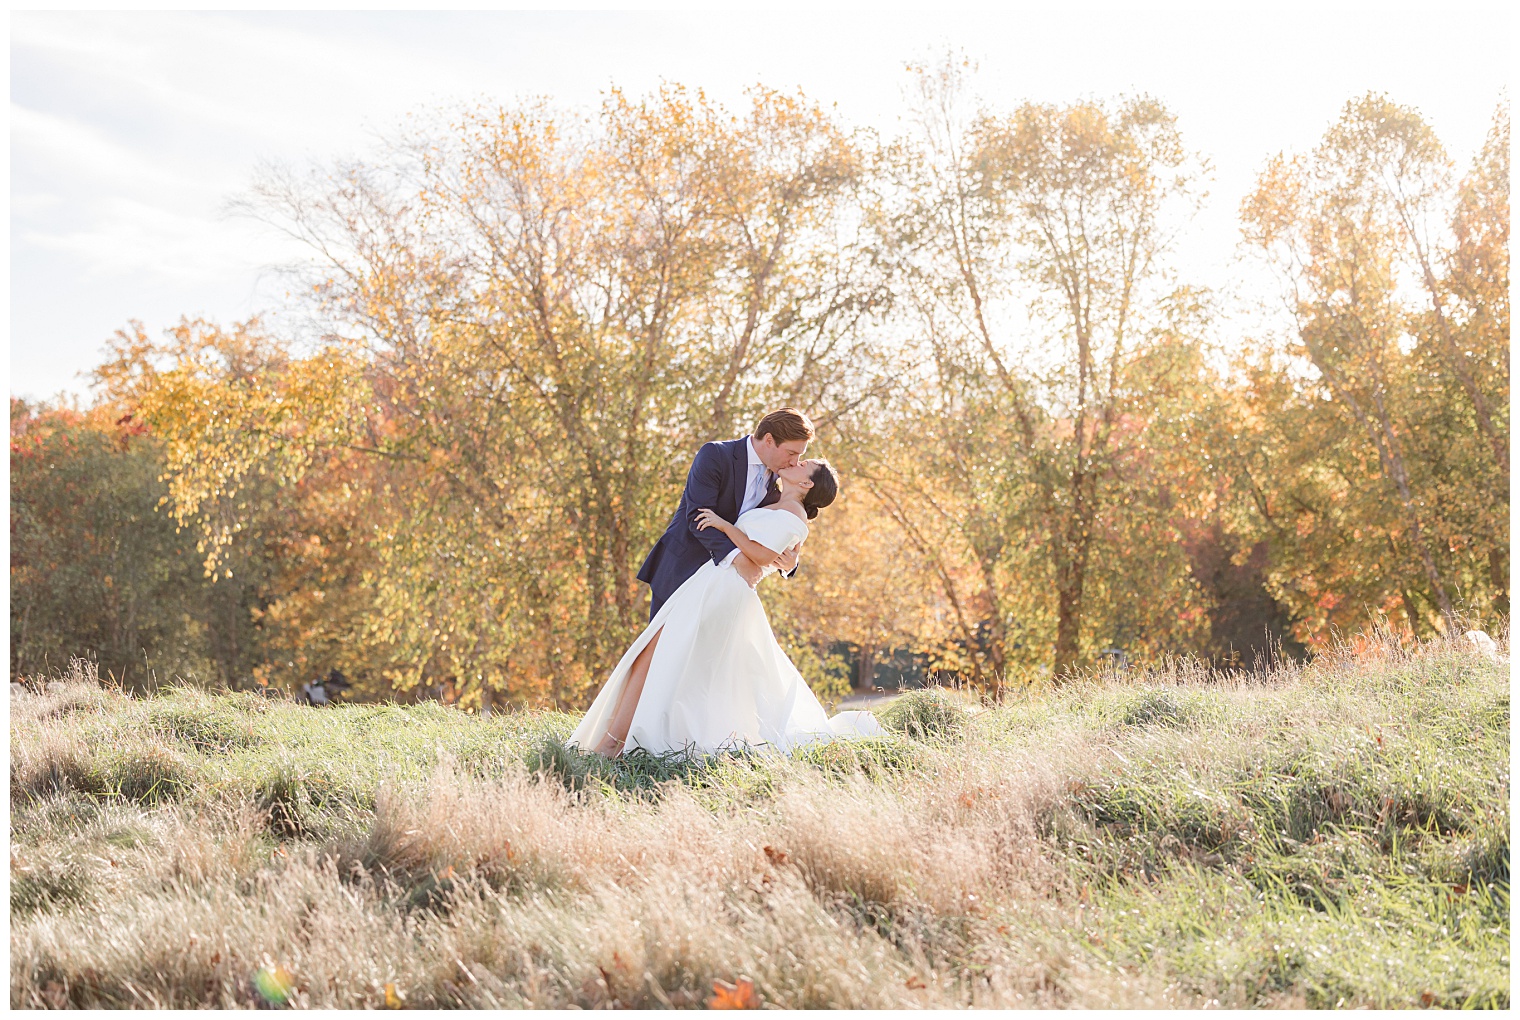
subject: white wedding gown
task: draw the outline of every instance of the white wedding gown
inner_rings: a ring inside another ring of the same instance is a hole
[[[731,565],[719,566],[708,560],[670,597],[622,657],[568,742],[589,751],[603,739],[633,662],[657,632],[659,636],[624,746],[658,753],[678,750],[711,752],[749,747],[783,751],[832,738],[881,735],[885,731],[869,712],[850,711],[830,718],[776,640],[759,597]],[[735,523],[748,537],[779,553],[794,547],[808,535],[807,523],[785,509],[757,508],[742,514]]]

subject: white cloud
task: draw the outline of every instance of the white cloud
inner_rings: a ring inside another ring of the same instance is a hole
[[[22,163],[22,175],[57,186],[62,178],[82,181],[93,195],[123,190],[138,192],[174,192],[215,190],[216,185],[206,183],[204,178],[121,142],[114,141],[95,126],[30,109],[13,102],[10,109],[13,159]]]
[[[280,149],[364,138],[366,113],[378,112],[387,118],[429,95],[470,90],[459,64],[408,48],[405,41],[307,31],[252,16],[196,13],[188,14],[18,15],[12,48],[37,52],[72,76],[96,80],[99,89],[129,93],[139,105],[192,131],[208,129],[239,136],[249,148],[272,143]]]
[[[110,199],[88,229],[50,232],[21,231],[16,240],[52,252],[73,256],[92,275],[147,273],[182,282],[216,282],[230,275],[242,276],[257,269],[262,263],[292,257],[296,252],[271,240],[261,231],[211,220],[194,213],[184,213],[129,199]]]

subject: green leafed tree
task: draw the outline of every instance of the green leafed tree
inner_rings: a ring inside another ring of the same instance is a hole
[[[81,411],[11,400],[11,676],[48,674],[67,668],[69,657],[93,658],[102,676],[141,691],[177,678],[214,685],[247,685],[262,652],[249,611],[257,605],[259,573],[256,563],[218,587],[205,578],[193,533],[180,529],[158,507],[167,490],[159,477],[163,467],[162,445],[131,416],[107,405]]]

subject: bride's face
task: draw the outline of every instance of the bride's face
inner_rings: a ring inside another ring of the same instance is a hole
[[[804,491],[811,488],[813,484],[812,475],[817,461],[807,460],[777,472],[777,477],[795,490]]]

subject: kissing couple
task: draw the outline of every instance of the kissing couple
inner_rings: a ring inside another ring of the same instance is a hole
[[[759,582],[777,572],[792,577],[812,519],[837,496],[838,476],[825,459],[802,460],[815,431],[806,415],[790,407],[765,414],[748,437],[702,445],[693,461],[676,512],[636,576],[652,587],[651,621],[625,653],[570,738],[569,744],[611,757],[636,747],[651,752],[766,748],[784,752],[819,740],[883,734],[882,726],[868,712],[844,712],[830,718],[777,641],[757,592]]]

